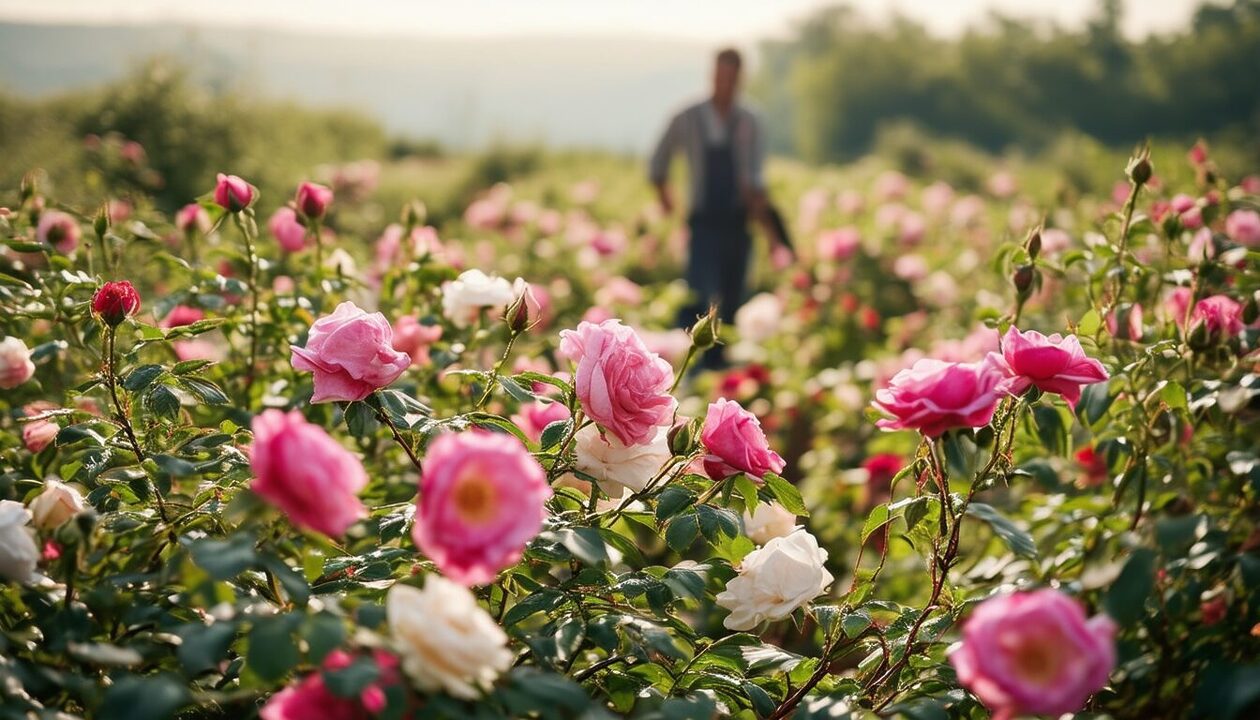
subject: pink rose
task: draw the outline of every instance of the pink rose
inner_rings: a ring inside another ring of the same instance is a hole
[[[296,213],[291,207],[281,207],[275,211],[268,222],[268,229],[275,238],[282,249],[287,252],[298,252],[306,247],[306,228],[298,221]]]
[[[1225,222],[1225,232],[1234,241],[1244,246],[1253,247],[1260,246],[1260,214],[1253,210],[1240,209],[1230,213]]]
[[[419,367],[430,363],[429,347],[442,337],[443,330],[440,325],[427,325],[421,324],[415,315],[400,316],[394,323],[392,346],[395,350],[405,353],[411,358],[411,365]]]
[[[56,437],[60,430],[59,425],[46,419],[32,421],[25,424],[22,431],[23,445],[32,453],[39,453],[49,445]]]
[[[315,219],[323,217],[332,201],[334,196],[333,190],[325,186],[310,182],[302,182],[297,189],[295,203],[299,212],[307,218]]]
[[[256,191],[253,186],[238,176],[219,173],[216,179],[216,184],[213,194],[214,202],[229,212],[238,212],[251,205],[256,196]]]
[[[176,213],[175,220],[176,226],[185,233],[199,232],[204,234],[211,229],[211,220],[205,209],[199,203],[188,203]]]
[[[313,672],[295,684],[287,687],[271,696],[259,712],[260,720],[366,720],[386,708],[385,688],[401,681],[398,670],[399,660],[386,651],[376,650],[372,655],[378,670],[377,680],[362,690],[355,699],[336,695],[326,687],[322,672]],[[354,658],[348,653],[339,649],[333,651],[323,660],[322,669],[328,671],[342,670],[353,664]]]
[[[492,582],[499,571],[519,561],[526,543],[539,533],[546,514],[545,501],[553,494],[542,467],[516,438],[508,434],[474,431],[440,435],[429,445],[423,464],[417,510],[412,535],[419,549],[451,580],[470,586]]]
[[[677,400],[669,393],[673,380],[673,371],[668,362],[648,350],[639,336],[630,328],[613,319],[596,324],[583,321],[576,330],[562,331],[559,354],[577,364],[575,389],[587,416],[618,437],[625,446],[651,442],[657,427],[671,424]]]
[[[8,390],[15,388],[31,379],[35,371],[35,367],[31,359],[30,352],[22,340],[14,337],[5,337],[0,343],[0,389]]]
[[[962,643],[948,656],[960,682],[994,712],[995,720],[1009,719],[1026,714],[1062,715],[1082,709],[1091,694],[1103,688],[1116,661],[1114,639],[1117,628],[1112,620],[1103,614],[1087,619],[1082,604],[1054,588],[992,597],[979,605],[964,626]]]
[[[1242,320],[1242,306],[1236,301],[1226,295],[1214,295],[1199,301],[1195,306],[1191,316],[1191,325],[1192,329],[1202,324],[1206,328],[1209,338],[1216,340],[1235,337],[1243,331],[1245,326]]]
[[[819,238],[817,244],[819,255],[822,259],[838,262],[842,262],[851,258],[861,245],[861,235],[857,228],[852,226],[847,226],[823,233]]]
[[[1192,290],[1187,287],[1179,286],[1170,291],[1165,298],[1163,308],[1166,319],[1174,322],[1180,327],[1184,328],[1193,298]]]
[[[747,473],[759,480],[768,472],[781,473],[785,464],[783,458],[769,448],[768,441],[757,417],[733,401],[722,398],[709,405],[700,440],[709,453],[704,459],[705,472],[714,480],[719,480],[740,472]]]
[[[312,402],[363,400],[374,391],[387,386],[399,377],[411,364],[411,356],[392,348],[393,334],[390,324],[381,313],[368,313],[349,301],[339,304],[333,314],[320,318],[311,326],[306,347],[292,347],[292,364],[295,369],[313,372],[315,389]]]
[[[59,252],[67,254],[77,248],[81,238],[81,229],[76,219],[66,213],[55,210],[48,210],[41,215],[36,232],[38,241],[52,246]]]
[[[207,360],[213,362],[222,361],[226,355],[223,347],[211,341],[200,338],[193,338],[189,339],[172,341],[172,348],[179,361],[196,360]]]
[[[1118,307],[1108,314],[1106,320],[1106,326],[1109,333],[1118,339],[1136,342],[1140,341],[1143,335],[1143,307],[1139,304],[1126,304]]]
[[[252,425],[254,440],[249,449],[250,463],[255,476],[251,486],[252,491],[283,511],[295,525],[320,532],[331,537],[341,537],[348,527],[367,514],[356,494],[367,484],[368,478],[358,458],[339,444],[320,427],[307,422],[298,411],[286,413],[270,408],[254,418]]]
[[[1003,338],[1002,357],[1012,378],[1007,390],[1014,395],[1019,395],[1032,385],[1044,392],[1059,393],[1073,409],[1080,396],[1082,386],[1107,380],[1109,376],[1098,360],[1087,357],[1076,335],[1062,336],[1056,333],[1047,337],[1036,331],[1022,332],[1012,326]]]
[[[552,423],[565,420],[571,416],[567,406],[557,402],[549,402],[537,401],[530,403],[522,404],[519,411],[510,418],[532,442],[539,443],[543,430]]]
[[[161,320],[160,326],[167,329],[189,325],[204,319],[205,313],[200,309],[182,305],[177,305]]]
[[[929,358],[920,359],[910,368],[902,370],[892,377],[887,387],[876,392],[875,407],[891,416],[878,422],[879,427],[887,429],[915,429],[930,437],[937,437],[952,428],[964,427],[975,428],[989,424],[999,399],[1006,378],[995,353],[976,363],[949,363]]]

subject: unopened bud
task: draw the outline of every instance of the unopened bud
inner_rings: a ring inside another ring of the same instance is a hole
[[[526,300],[528,290],[519,296],[506,309],[504,315],[504,319],[513,335],[524,332],[528,329],[530,320],[528,304]]]
[[[36,176],[32,173],[27,173],[23,175],[20,184],[20,197],[23,204],[35,195],[37,187]]]
[[[1127,167],[1126,172],[1132,182],[1139,187],[1147,183],[1151,178],[1153,174],[1153,167],[1149,155],[1149,147],[1145,147],[1136,155],[1131,157]]]
[[[404,206],[402,213],[402,220],[404,225],[408,228],[412,228],[421,226],[426,222],[427,216],[427,209],[424,203],[418,200],[413,200]]]
[[[696,418],[689,421],[676,423],[667,434],[668,445],[673,455],[678,456],[686,456],[694,450],[697,437],[699,436],[701,419]]]
[[[1030,260],[1035,261],[1039,255],[1042,247],[1041,227],[1037,227],[1031,233],[1026,243],[1026,247]]]
[[[717,316],[717,311],[715,307],[711,307],[705,315],[700,317],[690,330],[690,334],[693,346],[698,349],[707,349],[714,346],[717,342],[720,330],[720,320]]]
[[[93,221],[93,228],[95,233],[98,238],[103,239],[112,224],[112,219],[110,215],[109,203],[101,205],[96,214]]]
[[[1026,298],[1031,292],[1034,283],[1035,275],[1035,270],[1032,264],[1025,264],[1018,267],[1014,273],[1012,279],[1013,284],[1019,297]]]

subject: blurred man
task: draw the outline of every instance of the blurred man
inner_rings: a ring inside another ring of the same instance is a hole
[[[667,178],[671,159],[681,149],[689,167],[691,208],[689,213],[690,247],[686,278],[696,298],[679,313],[679,324],[686,328],[711,305],[716,305],[724,322],[731,322],[744,297],[751,245],[748,217],[764,218],[766,203],[762,170],[765,156],[764,134],[758,117],[737,101],[742,61],[738,51],[726,48],[716,55],[712,96],[674,115],[651,157],[649,167],[650,181],[655,185],[662,210],[669,215],[675,206]],[[712,369],[723,365],[720,347],[707,352],[701,364]]]

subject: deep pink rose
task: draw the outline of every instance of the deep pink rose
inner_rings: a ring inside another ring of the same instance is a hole
[[[1260,246],[1260,214],[1253,210],[1241,209],[1230,213],[1225,222],[1225,232],[1231,239],[1240,244],[1249,247],[1255,247]]]
[[[1091,694],[1105,686],[1116,660],[1114,642],[1116,624],[1104,614],[1087,619],[1082,604],[1058,590],[1044,589],[993,597],[978,606],[964,625],[962,643],[948,656],[960,683],[991,709],[995,720],[1009,720],[1021,714],[1041,714],[1055,716],[1081,710]]]
[[[204,319],[205,315],[204,310],[183,305],[177,305],[161,320],[160,326],[167,329],[189,325]]]
[[[1191,330],[1201,324],[1206,328],[1209,338],[1216,340],[1235,337],[1243,331],[1245,326],[1241,319],[1242,307],[1236,300],[1224,295],[1215,295],[1200,300],[1195,306],[1191,316]]]
[[[299,185],[296,194],[295,203],[299,212],[308,218],[314,219],[321,218],[326,214],[328,207],[333,200],[334,195],[333,190],[325,186],[310,182],[304,182]]]
[[[216,185],[213,195],[215,203],[227,211],[236,212],[243,210],[253,202],[256,196],[256,191],[253,186],[238,176],[219,173],[216,179]]]
[[[874,406],[891,417],[878,421],[878,427],[888,429],[915,429],[930,437],[937,437],[953,427],[979,428],[990,422],[1005,383],[1005,375],[996,354],[990,354],[981,361],[974,363],[949,363],[930,358],[919,359],[912,367],[900,371],[890,380],[888,386],[877,391]]]
[[[384,689],[400,682],[397,658],[382,650],[375,650],[372,656],[378,668],[378,679],[363,689],[357,698],[340,697],[326,687],[322,672],[313,672],[298,682],[273,695],[259,712],[260,720],[367,720],[386,708]],[[339,649],[330,653],[323,662],[322,670],[335,671],[349,667],[355,660],[349,653]]]
[[[674,377],[670,364],[647,349],[641,338],[630,328],[613,319],[598,323],[582,322],[577,329],[561,332],[560,355],[577,363],[575,388],[586,415],[614,434],[625,446],[651,442],[657,427],[671,424],[676,401],[669,391]]]
[[[571,416],[568,408],[563,404],[556,402],[535,401],[531,403],[522,404],[518,412],[512,416],[512,420],[530,440],[536,443],[540,441],[543,430],[552,423],[565,420]]]
[[[757,417],[733,401],[722,398],[709,405],[700,440],[708,453],[704,460],[706,472],[712,479],[719,480],[740,472],[748,473],[759,480],[768,472],[781,473],[785,464],[784,459],[771,449]]]
[[[546,514],[545,501],[553,494],[543,469],[517,438],[509,434],[474,431],[440,435],[429,445],[423,463],[418,504],[412,535],[417,546],[449,579],[469,586],[493,582],[499,571],[518,562],[527,543],[540,531]]]
[[[393,334],[390,324],[381,313],[368,313],[349,301],[339,304],[333,314],[320,318],[313,324],[305,347],[292,347],[292,364],[295,369],[313,372],[315,389],[311,402],[346,401],[362,400],[374,391],[387,386],[399,377],[411,364],[411,356],[392,348]]]
[[[339,444],[320,427],[307,422],[297,410],[286,414],[273,408],[254,417],[252,424],[254,440],[249,449],[250,463],[255,476],[251,486],[252,491],[283,511],[295,525],[320,532],[331,537],[341,537],[348,527],[367,514],[356,494],[367,484],[367,475],[358,458]]]
[[[288,207],[281,207],[274,212],[268,222],[268,229],[276,239],[281,249],[287,252],[297,252],[303,250],[306,245],[307,230],[298,220],[295,211]]]
[[[92,299],[92,310],[110,326],[116,326],[139,311],[141,304],[141,299],[135,287],[129,281],[111,281],[104,284],[96,291]]]
[[[1002,357],[1012,377],[1008,389],[1012,395],[1019,395],[1032,385],[1045,392],[1061,394],[1073,409],[1080,396],[1082,386],[1107,380],[1109,376],[1099,361],[1086,356],[1077,337],[1073,334],[1064,337],[1057,333],[1047,337],[1036,331],[1022,332],[1012,326],[1003,338]]]
[[[440,325],[427,325],[421,324],[416,316],[412,315],[398,317],[394,324],[392,346],[395,350],[405,353],[410,357],[412,366],[423,366],[430,362],[429,347],[442,337],[443,330]]]
[[[81,229],[76,219],[65,212],[54,210],[46,210],[40,217],[36,232],[38,241],[53,246],[59,253],[68,254],[78,247],[81,237]]]

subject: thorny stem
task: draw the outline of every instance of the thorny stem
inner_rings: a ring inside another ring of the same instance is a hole
[[[235,213],[235,220],[244,238],[249,266],[248,287],[251,298],[250,321],[250,340],[248,362],[245,379],[245,394],[247,403],[253,383],[256,370],[258,343],[258,287],[257,283],[258,269],[258,256],[256,251],[254,235],[256,228],[251,217],[247,218],[243,213]]]
[[[414,467],[419,471],[423,471],[422,465],[411,446],[401,435],[397,427],[389,416],[383,409],[376,408],[376,416],[379,421],[390,429],[394,441],[404,450]]]
[[[509,357],[514,344],[520,333],[510,330],[508,340],[506,344],[504,352],[493,368],[490,377],[487,381],[486,387],[482,395],[475,406],[476,411],[482,409],[491,397],[494,387],[497,385],[503,369]]]
[[[109,325],[106,335],[106,362],[103,372],[104,377],[115,411],[115,420],[121,427],[139,463],[143,463],[146,457],[137,439],[126,411],[117,392],[116,355],[116,336],[117,326]],[[156,499],[160,516],[165,524],[170,525],[169,519],[160,489],[150,480],[151,485]]]

